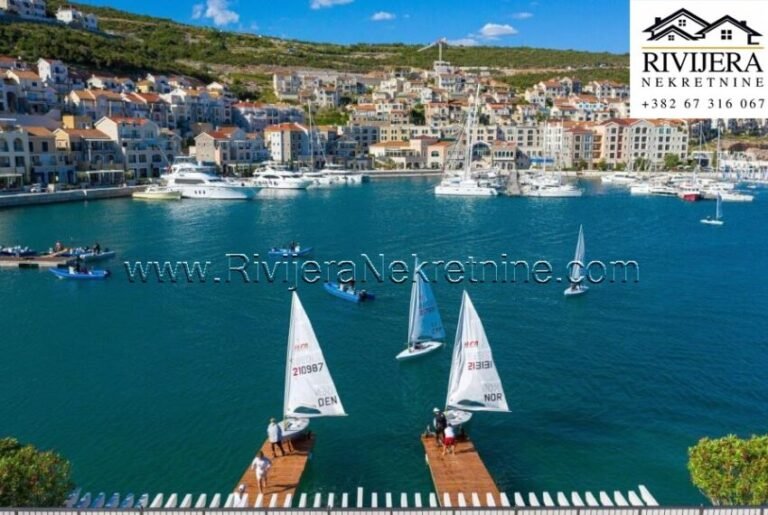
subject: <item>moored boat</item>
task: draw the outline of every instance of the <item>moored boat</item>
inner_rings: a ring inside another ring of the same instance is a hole
[[[151,185],[143,191],[135,192],[132,194],[132,198],[146,200],[179,200],[183,197],[181,191],[156,185]]]

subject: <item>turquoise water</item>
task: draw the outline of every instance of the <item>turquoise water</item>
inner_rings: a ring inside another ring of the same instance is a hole
[[[687,448],[704,435],[763,433],[768,410],[766,311],[768,304],[768,258],[766,194],[751,205],[725,204],[725,227],[702,226],[697,220],[715,211],[712,203],[687,204],[670,198],[633,198],[620,191],[591,186],[593,196],[581,199],[435,199],[428,179],[388,181],[251,202],[144,203],[121,200],[0,211],[0,241],[46,248],[58,239],[84,245],[96,241],[119,250],[119,259],[108,265],[116,275],[105,283],[62,282],[45,272],[0,270],[2,357],[0,361],[0,432],[62,453],[73,462],[75,481],[91,491],[210,492],[231,490],[263,440],[267,419],[281,413],[290,297],[285,283],[130,284],[122,270],[121,260],[210,260],[223,271],[226,252],[262,253],[275,244],[294,239],[315,247],[317,259],[358,258],[362,252],[410,261],[413,251],[425,259],[500,258],[553,261],[558,276],[573,254],[579,224],[584,223],[588,259],[636,259],[640,264],[640,283],[595,285],[583,298],[564,300],[562,284],[434,284],[451,343],[463,285],[467,287],[485,326],[513,413],[476,415],[471,432],[486,463],[502,489],[509,491],[629,489],[642,482],[664,503],[702,503],[686,472]],[[421,361],[399,364],[393,359],[406,338],[410,284],[368,285],[379,296],[374,303],[358,306],[331,297],[318,285],[299,285],[299,293],[313,323],[349,417],[312,421],[319,440],[302,489],[343,492],[362,486],[375,491],[429,491],[431,484],[418,437],[430,418],[431,408],[444,402],[451,352],[444,350]]]

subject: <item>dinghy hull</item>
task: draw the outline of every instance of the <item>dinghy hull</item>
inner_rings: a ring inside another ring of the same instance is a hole
[[[575,289],[568,287],[564,292],[564,297],[570,297],[582,295],[586,293],[590,289],[585,285],[580,285]]]
[[[416,346],[410,346],[401,352],[395,358],[400,361],[417,358],[435,351],[442,347],[443,342],[429,341],[427,342],[421,342]]]
[[[351,292],[342,290],[339,287],[338,283],[328,282],[324,284],[324,289],[330,294],[347,301],[357,303],[373,300],[375,299],[375,295],[364,290],[356,290]]]

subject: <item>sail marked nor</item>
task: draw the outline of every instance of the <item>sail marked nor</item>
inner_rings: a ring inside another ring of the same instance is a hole
[[[346,415],[323,354],[309,319],[295,290],[292,295],[291,319],[289,332],[284,399],[284,416],[306,418],[325,416],[341,416]]]
[[[409,323],[409,335],[408,339],[409,343],[432,340],[442,340],[445,336],[445,332],[438,308],[436,299],[429,284],[424,281],[420,274],[416,273],[412,288]]]
[[[497,371],[485,330],[470,298],[465,290],[463,296],[453,353],[446,407],[469,411],[509,411],[501,381]]]

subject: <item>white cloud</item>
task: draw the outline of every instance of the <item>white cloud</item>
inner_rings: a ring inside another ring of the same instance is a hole
[[[473,37],[464,37],[466,38],[461,38],[453,40],[447,40],[448,45],[453,46],[462,46],[466,47],[471,46],[478,46],[479,42]]]
[[[205,4],[196,4],[193,6],[192,19],[209,19],[213,21],[214,25],[221,26],[238,23],[240,19],[240,15],[229,8],[229,0],[206,0]]]
[[[497,39],[502,36],[508,36],[518,34],[518,31],[510,25],[506,24],[486,23],[480,30],[479,34],[481,38],[490,39]]]
[[[379,11],[372,15],[371,18],[372,21],[390,21],[395,19],[396,15],[392,13],[383,11]]]
[[[310,0],[310,8],[315,10],[323,8],[328,8],[333,7],[339,5],[343,5],[348,4],[353,2],[355,0]]]
[[[531,18],[534,16],[533,13],[529,12],[517,12],[512,15],[512,18],[522,20]]]

